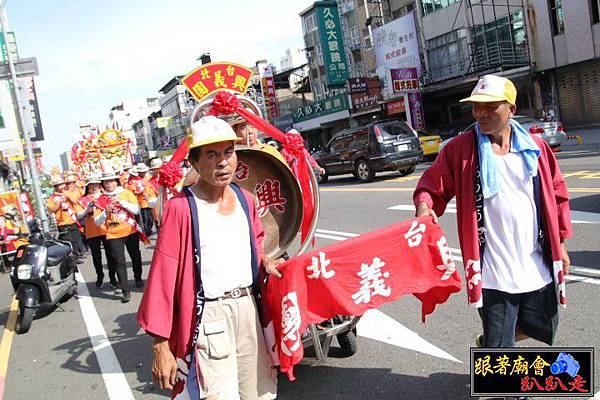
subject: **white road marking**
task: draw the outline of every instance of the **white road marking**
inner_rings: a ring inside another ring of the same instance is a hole
[[[109,400],[131,400],[135,398],[123,373],[110,342],[107,337],[105,330],[94,305],[83,276],[78,272],[76,276],[78,284],[78,292],[79,302],[84,321],[100,368],[107,392]]]
[[[593,275],[600,276],[600,270],[596,269],[582,267],[574,266],[570,266],[570,271],[577,273],[578,272],[582,274],[589,274]]]
[[[316,232],[319,233],[337,235],[351,237],[355,237],[359,236],[359,234],[343,232],[331,230],[317,229]]]
[[[316,234],[315,232],[315,237],[333,240],[340,241],[342,241],[348,239],[347,237],[337,236],[322,234],[317,232]]]
[[[357,325],[357,334],[363,337],[415,351],[462,364],[462,362],[453,356],[441,349],[428,342],[416,333],[410,330],[400,323],[379,310],[374,309],[366,312],[361,318]]]

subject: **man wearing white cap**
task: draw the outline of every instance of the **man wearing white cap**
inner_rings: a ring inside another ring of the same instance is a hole
[[[276,397],[276,371],[272,368],[262,331],[255,297],[258,293],[261,277],[266,273],[279,277],[277,262],[265,255],[263,248],[264,229],[255,207],[254,196],[232,183],[237,164],[234,144],[238,139],[226,121],[207,115],[192,125],[189,159],[199,178],[194,185],[186,187],[169,201],[164,211],[146,289],[138,314],[138,321],[144,330],[155,338],[154,350],[153,377],[163,388],[173,389],[173,397],[195,399],[272,399]],[[190,370],[188,375],[180,374],[178,369]]]
[[[509,79],[488,74],[479,80],[470,97],[463,100],[473,103],[473,115],[477,122],[473,128],[459,135],[445,146],[434,163],[422,176],[413,195],[418,217],[429,216],[436,222],[452,198],[456,197],[458,230],[467,283],[469,303],[477,307],[482,320],[483,334],[477,342],[487,347],[512,347],[516,341],[527,336],[552,345],[558,322],[557,303],[566,304],[564,277],[567,273],[570,262],[565,242],[572,234],[567,186],[553,153],[544,140],[531,134],[512,118],[516,111],[516,88]]]

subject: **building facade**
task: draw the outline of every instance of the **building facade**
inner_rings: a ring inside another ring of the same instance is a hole
[[[519,114],[537,115],[532,77],[535,71],[535,58],[530,49],[531,26],[529,8],[526,0],[417,0],[414,8],[420,31],[419,39],[423,55],[424,72],[421,80],[426,123],[428,127],[446,130],[454,125],[460,126],[472,121],[470,105],[457,102],[462,98],[467,97],[480,76],[487,74],[501,75],[513,80],[519,92],[517,106]]]
[[[569,127],[600,125],[600,5],[598,0],[528,0],[531,6],[529,12],[532,21],[533,33],[531,43],[536,62],[535,87],[536,98],[542,109],[553,109],[560,120]]]
[[[194,99],[180,82],[182,75],[173,77],[158,91],[163,95],[160,98],[160,108],[161,116],[168,118],[168,126],[163,129],[158,143],[164,148],[170,148],[175,147],[186,137],[190,115],[196,103]]]

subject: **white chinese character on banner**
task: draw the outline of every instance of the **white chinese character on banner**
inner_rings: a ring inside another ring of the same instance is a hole
[[[324,25],[326,30],[327,29],[334,29],[336,28],[335,21],[332,19],[326,19]]]
[[[413,221],[409,230],[404,236],[408,241],[409,247],[415,247],[420,245],[423,237],[423,233],[424,233],[426,229],[426,225],[418,222],[419,221]]]
[[[281,309],[282,317],[281,326],[282,330],[281,349],[286,355],[290,356],[301,347],[301,335],[299,330],[302,321],[296,292],[291,292],[282,298]]]
[[[356,293],[352,295],[352,298],[356,304],[363,303],[369,303],[372,296],[380,295],[387,298],[391,293],[390,286],[386,287],[384,278],[389,278],[389,272],[382,273],[381,269],[386,263],[377,257],[375,257],[370,265],[363,263],[361,265],[361,269],[357,274],[361,279],[361,287]]]
[[[316,102],[318,103],[315,103],[315,113],[321,112],[323,111],[322,104],[320,102]]]
[[[456,270],[456,266],[452,258],[452,255],[448,246],[446,238],[443,236],[437,241],[437,245],[440,252],[443,264],[436,266],[437,270],[444,271],[444,273],[441,280],[448,280]]]
[[[341,106],[341,100],[339,98],[335,98],[333,101],[333,107],[336,108]]]
[[[334,18],[333,14],[332,13],[331,8],[325,8],[324,11],[323,17],[326,18]]]
[[[331,55],[331,62],[333,63],[337,63],[341,62],[341,54],[338,52],[332,52]]]
[[[329,41],[328,44],[329,51],[333,52],[334,51],[339,51],[339,43],[336,41]]]
[[[326,32],[328,36],[327,40],[330,41],[336,41],[338,40],[336,31],[332,30],[331,30],[326,31]]]
[[[325,252],[319,252],[319,257],[311,256],[312,264],[306,267],[307,271],[311,273],[311,274],[307,276],[310,279],[319,279],[322,275],[323,279],[330,279],[335,275],[335,271],[332,269],[327,271],[327,267],[331,264],[331,260],[327,259]]]

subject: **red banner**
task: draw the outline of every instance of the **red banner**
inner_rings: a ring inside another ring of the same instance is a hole
[[[250,84],[250,79],[253,73],[252,70],[237,64],[223,62],[221,63],[212,63],[206,64],[194,70],[184,77],[181,82],[198,101],[215,92],[223,90],[244,94]]]
[[[263,95],[266,114],[266,119],[271,123],[279,117],[279,110],[278,108],[276,92],[273,75],[273,71],[270,65],[269,65],[264,68],[264,70],[261,82],[262,82],[262,89]]]
[[[388,227],[337,243],[289,260],[281,265],[282,279],[269,279],[266,289],[265,298],[272,316],[275,333],[275,351],[278,355],[281,369],[293,381],[293,366],[303,359],[302,334],[309,324],[322,322],[337,315],[347,315],[360,316],[368,310],[393,301],[407,294],[414,294],[422,303],[422,318],[433,312],[437,304],[444,303],[452,293],[460,291],[461,282],[441,227],[431,222],[431,218],[425,217],[395,224]]]

